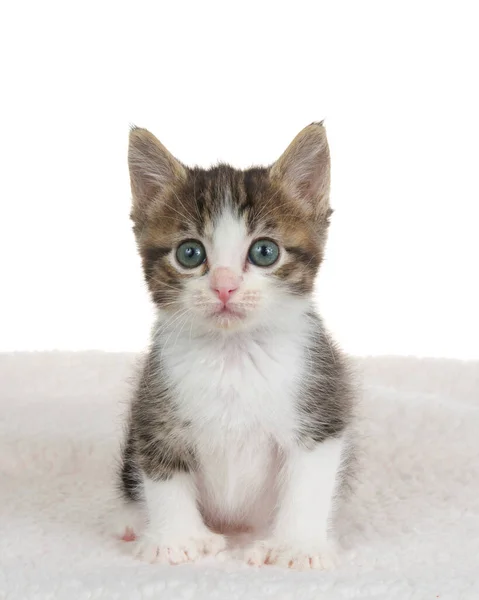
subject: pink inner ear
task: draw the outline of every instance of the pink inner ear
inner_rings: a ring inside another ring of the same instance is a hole
[[[226,304],[234,293],[241,285],[241,278],[234,271],[227,267],[216,267],[213,271],[210,277],[210,287],[217,295],[220,300],[225,304]]]

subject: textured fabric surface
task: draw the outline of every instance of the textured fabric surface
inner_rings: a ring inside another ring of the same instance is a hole
[[[402,358],[373,358],[357,361],[362,389],[360,416],[362,468],[358,476],[356,495],[344,505],[337,517],[342,563],[335,571],[298,573],[272,567],[250,568],[238,561],[207,558],[199,564],[174,567],[143,564],[130,557],[131,546],[112,537],[108,523],[116,508],[112,500],[112,475],[121,427],[121,415],[129,394],[128,380],[136,362],[134,355],[91,353],[17,354],[0,356],[0,598],[17,599],[172,599],[316,599],[321,598],[442,599],[479,598],[479,364]]]

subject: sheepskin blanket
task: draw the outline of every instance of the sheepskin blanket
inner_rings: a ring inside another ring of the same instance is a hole
[[[362,388],[360,410],[361,449],[356,491],[337,514],[337,530],[341,548],[341,564],[333,571],[299,573],[268,566],[253,569],[239,561],[207,558],[196,564],[173,567],[144,564],[131,557],[131,544],[116,539],[108,525],[115,510],[112,479],[121,431],[121,419],[130,391],[129,381],[138,358],[129,354],[83,353],[57,353],[20,353],[0,355],[0,597],[10,600],[143,599],[247,600],[264,599],[403,599],[434,600],[479,599],[479,363],[392,357],[357,359]]]

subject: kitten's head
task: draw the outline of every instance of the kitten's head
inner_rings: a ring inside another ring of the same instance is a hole
[[[243,171],[222,164],[207,170],[185,167],[147,130],[135,128],[130,133],[129,164],[133,199],[132,220],[147,283],[155,304],[180,322],[187,317],[198,327],[208,330],[235,331],[278,324],[295,313],[303,312],[310,301],[314,280],[322,259],[330,213],[329,200],[330,158],[325,130],[322,123],[313,123],[300,132],[277,162],[267,168],[253,168]]]

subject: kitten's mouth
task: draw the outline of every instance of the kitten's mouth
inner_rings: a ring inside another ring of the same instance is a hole
[[[216,311],[216,315],[221,316],[240,318],[244,318],[244,313],[228,305],[223,305],[220,309]]]
[[[229,305],[223,305],[215,309],[211,314],[211,316],[217,319],[221,324],[226,325],[231,321],[239,320],[244,319],[245,313],[242,311]]]

